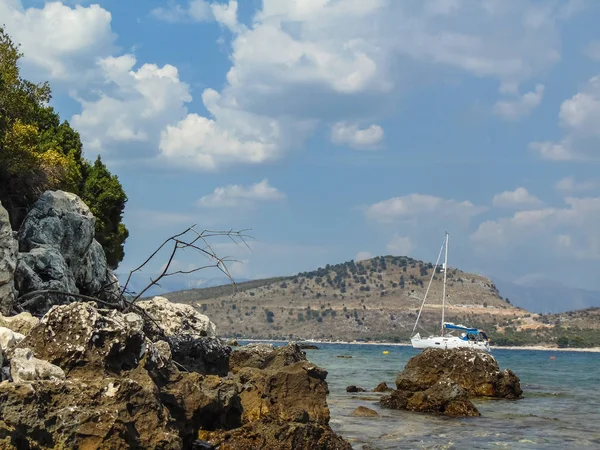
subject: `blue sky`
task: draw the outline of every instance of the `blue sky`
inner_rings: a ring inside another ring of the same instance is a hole
[[[544,279],[570,286],[599,290],[600,230],[600,177],[597,170],[600,151],[600,4],[594,1],[488,0],[371,1],[349,0],[223,0],[59,2],[0,0],[0,17],[15,41],[22,43],[24,75],[35,80],[50,80],[54,89],[53,106],[81,133],[89,159],[99,154],[121,180],[129,197],[125,221],[131,233],[119,273],[134,267],[166,237],[196,222],[200,228],[252,228],[251,252],[222,241],[214,248],[241,261],[230,267],[235,277],[248,278],[290,274],[326,264],[380,254],[407,254],[420,259],[435,260],[446,229],[451,233],[450,264],[517,283]],[[177,265],[186,268],[198,263],[196,255],[179,255]],[[189,285],[197,285],[215,273],[188,276]],[[161,260],[148,270],[159,270]]]

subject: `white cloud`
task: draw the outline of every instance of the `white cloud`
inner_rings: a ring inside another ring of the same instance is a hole
[[[600,259],[600,231],[597,226],[600,216],[600,198],[596,197],[581,198],[566,197],[564,207],[535,209],[516,212],[513,216],[483,222],[471,236],[472,241],[480,253],[494,258],[516,256],[520,254],[522,258],[531,258],[540,264],[550,256],[574,259],[575,260]],[[560,259],[556,261],[564,265],[565,261]]]
[[[600,61],[600,40],[595,40],[591,42],[590,42],[586,50],[586,54],[587,54],[589,58],[595,61]]]
[[[588,82],[584,89],[562,103],[559,114],[559,122],[564,132],[564,136],[559,142],[534,142],[529,145],[533,150],[538,151],[542,158],[559,161],[578,160],[595,160],[599,159],[600,139],[600,129],[598,125],[600,121],[600,76],[594,76]]]
[[[501,207],[515,208],[530,207],[539,205],[542,203],[540,199],[529,193],[524,187],[519,187],[512,191],[507,191],[494,195],[492,202],[494,206]]]
[[[563,193],[570,193],[588,191],[596,189],[600,186],[600,182],[595,180],[578,181],[571,177],[565,177],[557,182],[555,187],[559,191]]]
[[[251,206],[259,202],[263,202],[276,201],[284,199],[285,195],[277,189],[269,185],[268,178],[249,186],[235,185],[229,185],[222,187],[218,187],[211,193],[200,198],[197,203],[200,207],[219,208],[225,208]]]
[[[238,2],[235,0],[229,0],[229,3],[215,3],[211,4],[211,9],[213,14],[216,21],[229,29],[233,32],[241,31],[240,30],[237,17]]]
[[[42,8],[24,8],[20,0],[0,0],[0,15],[8,33],[15,43],[21,44],[21,50],[24,54],[23,64],[26,72],[38,79],[49,79],[54,82],[67,82],[80,84],[90,76],[88,69],[93,68],[96,58],[109,55],[113,50],[114,35],[111,29],[111,13],[96,4],[85,7],[78,5],[71,7],[59,2],[46,2]]]
[[[336,144],[341,145],[347,145],[356,149],[365,149],[374,148],[384,138],[384,132],[381,126],[373,124],[366,128],[361,129],[355,124],[348,124],[344,122],[339,122],[333,125],[331,135],[331,141]]]
[[[357,253],[354,259],[355,262],[366,261],[364,260],[372,259],[373,257],[373,255],[369,252],[365,251],[361,251]]]
[[[477,206],[469,201],[460,201],[416,193],[405,196],[393,198],[373,204],[366,209],[366,215],[369,219],[379,223],[386,224],[405,222],[413,222],[427,218],[443,223],[445,220],[468,221],[473,217],[485,211],[486,208]]]
[[[507,120],[515,120],[530,114],[533,110],[539,106],[542,100],[544,91],[544,85],[538,83],[534,91],[528,92],[514,100],[501,100],[496,103],[494,107],[494,113]]]
[[[191,101],[188,85],[180,81],[177,68],[168,64],[162,67],[151,64],[144,64],[135,71],[136,59],[132,54],[101,59],[98,63],[98,68],[105,82],[105,88],[96,98],[88,100],[81,98],[82,112],[72,117],[72,124],[81,134],[87,150],[115,155],[120,145],[119,158],[134,153],[133,143],[142,142],[144,152],[156,150],[161,130],[177,117],[182,117],[188,112],[184,104]]]
[[[210,3],[204,0],[191,0],[188,5],[184,7],[181,4],[170,1],[166,7],[159,7],[152,10],[151,15],[160,20],[172,23],[183,22],[190,20],[198,22],[211,21],[215,19]]]
[[[409,237],[405,237],[397,235],[394,235],[391,240],[387,243],[386,247],[387,251],[393,255],[400,256],[410,256],[414,249],[414,245]]]

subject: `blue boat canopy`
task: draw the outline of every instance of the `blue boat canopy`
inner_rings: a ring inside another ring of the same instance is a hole
[[[479,334],[479,330],[476,328],[468,328],[464,326],[458,325],[456,325],[452,323],[448,323],[444,322],[444,327],[448,329],[459,330],[465,331],[468,334]]]

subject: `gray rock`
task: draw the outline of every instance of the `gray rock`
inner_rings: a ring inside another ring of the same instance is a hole
[[[20,342],[26,337],[21,334],[9,329],[4,327],[0,327],[0,349],[3,354],[7,354]]]
[[[0,202],[0,313],[5,314],[11,313],[16,295],[13,279],[17,261],[18,245],[17,241],[14,239],[8,213]]]
[[[188,335],[180,335],[167,338],[171,346],[172,356],[173,360],[182,365],[188,370],[198,373],[225,376],[229,370],[229,360],[232,350],[225,342],[215,337],[207,337],[195,338]]]
[[[80,264],[73,268],[76,282],[81,294],[95,296],[101,299],[112,302],[120,298],[119,281],[107,264],[105,253],[100,243],[94,239]]]
[[[19,348],[15,349],[10,362],[11,370],[11,375],[14,382],[22,382],[42,380],[65,380],[65,374],[62,369],[46,361],[34,357],[33,352],[28,348]]]

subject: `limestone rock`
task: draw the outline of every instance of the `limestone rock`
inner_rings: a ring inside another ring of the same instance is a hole
[[[270,344],[251,344],[237,349],[231,354],[230,361],[230,368],[233,373],[243,367],[249,367],[272,370],[284,367],[297,362],[306,361],[306,353],[302,351],[298,345],[290,342],[288,345],[277,348]]]
[[[8,213],[0,202],[0,313],[5,314],[10,314],[12,310],[16,294],[14,287],[14,274],[17,262],[18,247],[18,243],[14,238]]]
[[[139,315],[133,313],[123,314],[115,310],[98,309],[94,302],[78,302],[68,305],[54,306],[19,346],[31,348],[37,356],[59,366],[68,374],[72,371],[85,370],[99,370],[115,373],[136,368],[147,349],[145,336],[143,332],[143,321]]]
[[[65,380],[65,373],[61,368],[46,361],[34,357],[32,351],[27,348],[16,348],[13,353],[10,360],[10,365],[11,375],[14,382],[25,382],[41,380]]]
[[[353,385],[346,387],[346,392],[352,393],[361,392],[365,392],[365,389]]]
[[[423,352],[411,358],[407,363],[403,371],[398,374],[396,381],[397,389],[414,392],[426,390],[443,378],[448,378],[460,386],[472,397],[490,397],[514,399],[520,398],[522,394],[518,377],[509,370],[501,371],[495,358],[488,353],[470,349],[425,349]]]
[[[352,412],[352,416],[359,417],[378,417],[379,415],[376,411],[369,408],[363,406],[359,406]]]
[[[373,392],[377,392],[379,393],[384,392],[388,392],[393,390],[392,388],[388,387],[387,383],[383,382],[379,384],[374,388]]]
[[[25,336],[10,329],[4,327],[0,327],[0,350],[5,354],[13,349],[20,342],[25,338]]]
[[[204,374],[208,374],[226,376],[229,370],[229,361],[231,350],[223,341],[218,338],[208,337],[195,338],[189,335],[182,335],[168,338],[171,348],[173,360],[182,365],[188,370]]]
[[[0,313],[0,326],[3,327],[8,328],[11,330],[24,335],[28,335],[33,328],[39,323],[39,319],[33,316],[28,312],[23,312],[13,316],[2,316]]]
[[[198,312],[190,305],[170,302],[167,298],[156,296],[150,300],[137,302],[136,305],[141,308],[160,325],[161,329],[167,337],[171,337],[185,335],[195,338],[216,336],[216,326],[208,317]]]
[[[341,437],[335,434],[329,426],[313,423],[284,422],[268,419],[264,419],[257,422],[250,423],[240,428],[225,432],[221,431],[201,433],[200,438],[218,446],[219,450],[247,450],[266,449],[289,450],[352,450],[352,446]]]

